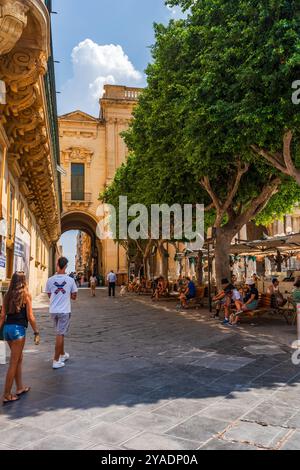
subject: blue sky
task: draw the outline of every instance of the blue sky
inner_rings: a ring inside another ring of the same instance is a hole
[[[53,10],[59,13],[52,15],[52,22],[54,49],[54,58],[61,63],[56,65],[56,89],[61,93],[57,95],[59,115],[79,109],[95,116],[99,115],[99,108],[98,101],[105,83],[117,84],[131,86],[146,86],[144,71],[151,58],[150,47],[154,42],[153,22],[167,23],[171,18],[178,18],[182,15],[179,9],[167,8],[163,0],[53,0]],[[75,264],[76,240],[76,232],[69,232],[63,235],[61,242],[66,256],[70,259],[69,270],[73,272]]]
[[[58,95],[59,113],[65,113],[78,108],[94,115],[99,114],[98,101],[104,83],[111,83],[138,86],[145,86],[145,80],[144,71],[151,58],[149,47],[154,43],[153,22],[167,23],[171,18],[177,18],[181,15],[179,9],[167,8],[163,0],[53,0],[53,11],[57,11],[59,15],[52,15],[52,21],[55,59],[61,62],[56,67],[57,90],[62,93]]]

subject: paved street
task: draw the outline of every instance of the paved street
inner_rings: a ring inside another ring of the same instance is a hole
[[[247,325],[235,330],[224,327],[210,318],[205,310],[177,312],[173,302],[152,303],[148,297],[107,298],[105,290],[98,290],[96,299],[90,298],[88,290],[82,290],[74,307],[72,331],[66,347],[72,358],[63,370],[53,371],[51,367],[52,344],[54,336],[47,312],[47,300],[41,295],[36,310],[43,342],[39,348],[34,347],[31,332],[28,338],[25,355],[25,372],[26,384],[32,387],[31,393],[15,404],[0,410],[0,449],[157,449],[170,450],[203,449],[300,449],[300,366],[292,365],[289,345],[294,338],[295,329],[276,319],[267,319],[255,326]],[[0,366],[0,386],[4,381],[5,366]]]

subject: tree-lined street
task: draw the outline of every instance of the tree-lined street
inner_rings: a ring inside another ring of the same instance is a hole
[[[29,337],[25,351],[25,383],[33,388],[20,402],[0,410],[0,449],[170,449],[287,449],[297,448],[300,434],[300,406],[298,398],[300,387],[300,367],[292,364],[290,344],[293,339],[293,329],[279,320],[259,322],[256,327],[246,324],[234,332],[211,319],[205,310],[179,313],[172,302],[162,302],[154,305],[145,297],[131,297],[108,299],[106,290],[98,290],[96,299],[91,299],[88,290],[81,290],[78,301],[74,304],[73,322],[70,337],[67,341],[67,351],[72,355],[64,370],[55,371],[51,368],[54,336],[47,308],[47,299],[43,296],[38,299],[35,310],[39,322],[42,340],[40,347],[33,346],[33,340]]]

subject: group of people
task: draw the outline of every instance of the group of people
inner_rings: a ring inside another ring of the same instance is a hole
[[[221,281],[222,287],[220,291],[213,299],[215,303],[216,312],[214,316],[215,318],[219,318],[221,309],[224,309],[224,317],[223,324],[231,326],[236,326],[242,314],[256,310],[259,305],[258,277],[255,273],[252,277],[246,280],[245,284],[238,286],[236,277],[232,276],[231,282],[226,278]],[[280,284],[278,278],[273,278],[271,285],[267,288],[267,293],[271,298],[271,307],[277,308],[279,307],[283,307],[289,300],[294,303],[297,303],[297,299],[300,300],[300,279],[296,281],[292,295],[290,299],[286,299],[280,291]]]
[[[226,277],[221,282],[222,287],[221,290],[213,299],[216,309],[215,318],[219,318],[221,309],[224,309],[224,317],[223,324],[232,326],[236,326],[241,315],[245,312],[250,312],[258,308],[259,294],[254,277],[247,279],[244,286],[238,287],[233,283],[234,279],[230,282]]]
[[[153,301],[157,301],[162,297],[168,295],[170,290],[170,285],[168,281],[162,276],[158,276],[160,277],[154,279],[151,284],[152,293],[151,297]]]
[[[24,272],[16,272],[13,276],[8,290],[4,298],[0,316],[0,329],[3,328],[4,338],[8,344],[11,351],[10,363],[7,373],[2,401],[3,405],[14,403],[30,391],[30,387],[23,385],[22,370],[23,353],[28,325],[30,324],[34,333],[34,341],[37,346],[40,342],[40,335],[36,320],[33,313],[32,302]],[[67,258],[61,257],[57,263],[57,271],[55,275],[48,279],[45,290],[50,300],[50,306],[49,311],[52,318],[56,334],[55,349],[52,366],[54,370],[63,368],[70,358],[69,354],[65,351],[64,340],[69,329],[71,317],[71,300],[76,300],[78,289],[74,278],[66,274],[68,263]],[[222,308],[225,315],[224,324],[234,326],[238,323],[240,316],[245,312],[249,312],[258,308],[259,294],[257,286],[257,278],[255,274],[253,277],[247,280],[244,286],[237,286],[235,277],[229,283],[229,279],[222,279],[222,287],[220,291],[214,298],[216,309],[215,317],[219,317]],[[186,307],[189,301],[197,296],[196,284],[189,277],[180,278],[176,286],[182,307]],[[157,299],[167,291],[169,286],[167,282],[162,276],[152,282],[152,298]],[[278,279],[274,278],[267,292],[272,296],[276,297],[276,302],[283,305],[287,301],[280,292]],[[109,296],[115,296],[117,276],[112,270],[107,277],[109,288]],[[300,303],[300,277],[295,282],[290,300],[295,304]],[[90,280],[93,296],[96,286],[96,277]],[[144,278],[138,283],[133,284],[142,288],[146,286]],[[15,394],[11,391],[15,382],[16,388]],[[121,287],[128,289],[124,283]]]
[[[127,291],[139,294],[146,293],[151,289],[151,297],[153,301],[157,301],[161,298],[169,295],[173,287],[174,292],[179,292],[179,297],[182,307],[185,307],[187,305],[188,301],[196,297],[196,287],[194,282],[188,277],[180,277],[173,285],[167,280],[162,276],[158,277],[153,279],[148,283],[144,277],[138,278],[137,276],[130,280],[130,281],[127,287],[124,283],[121,287],[121,295],[124,295]]]

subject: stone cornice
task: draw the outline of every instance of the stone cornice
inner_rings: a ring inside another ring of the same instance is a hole
[[[11,52],[0,57],[0,78],[5,81],[7,89],[6,99],[7,103],[4,107],[3,114],[3,125],[8,137],[9,143],[8,163],[10,169],[17,177],[21,179],[20,190],[27,198],[30,209],[35,216],[44,237],[49,243],[57,241],[60,231],[60,219],[57,187],[56,183],[57,175],[50,138],[48,111],[43,79],[47,69],[47,51],[43,49],[30,48],[22,46],[22,40]],[[26,0],[26,4],[39,6],[41,14],[43,13],[42,1]],[[28,38],[28,31],[25,32]]]
[[[132,120],[132,118],[130,119],[122,117],[109,117],[104,121],[109,124],[113,124],[128,125]]]
[[[7,54],[14,48],[16,44],[19,40],[27,23],[27,14],[29,9],[26,3],[18,1],[4,0],[0,0],[0,55]]]
[[[41,39],[39,45],[45,53],[46,57],[48,58],[50,54],[50,18],[48,10],[43,0],[21,0],[26,2],[33,16],[37,21],[40,26],[41,30],[40,29]]]

